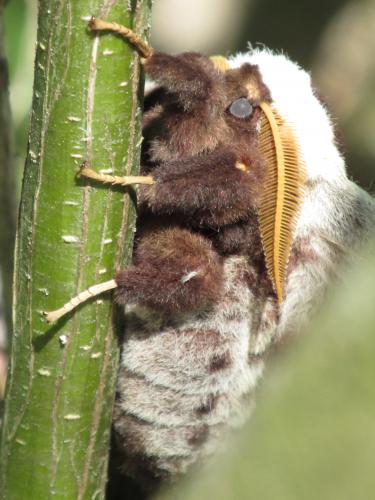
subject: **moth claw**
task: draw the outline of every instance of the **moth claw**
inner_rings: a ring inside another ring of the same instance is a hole
[[[90,20],[88,22],[88,29],[92,31],[96,31],[97,29],[97,20],[95,16],[91,16]]]
[[[80,178],[85,176],[84,172],[86,168],[87,169],[90,168],[89,162],[86,159],[80,166],[78,172],[76,173],[76,177]]]

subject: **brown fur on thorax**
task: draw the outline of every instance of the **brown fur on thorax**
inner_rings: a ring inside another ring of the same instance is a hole
[[[247,180],[248,198],[244,189],[242,201],[240,192],[236,199],[237,192],[235,182],[232,191],[233,196],[221,210],[218,206],[214,217],[212,208],[208,207],[207,213],[196,211],[189,207],[182,213],[184,221],[189,227],[213,227],[217,230],[229,224],[254,219],[255,215],[251,210],[259,198],[266,166],[257,152],[257,132],[256,127],[260,114],[260,109],[256,107],[250,120],[239,120],[226,111],[232,101],[242,96],[250,97],[255,107],[261,100],[270,101],[271,97],[269,91],[262,82],[257,66],[247,64],[240,68],[221,73],[214,66],[210,59],[194,53],[171,56],[161,54],[156,55],[146,64],[146,69],[151,77],[155,77],[160,86],[155,89],[146,97],[143,132],[145,138],[142,150],[142,169],[144,173],[159,172],[185,177],[179,184],[176,180],[174,188],[178,195],[180,189],[195,189],[197,181],[196,176],[190,176],[186,169],[186,163],[194,167],[197,173],[201,162],[202,166],[198,175],[204,176],[206,167],[205,162],[207,155],[211,153],[216,169],[215,177],[227,174],[220,167],[220,163],[224,165],[236,159],[249,167],[249,178],[237,176],[240,183],[244,185]],[[151,211],[161,216],[156,197],[165,198],[165,194],[152,187],[141,189],[140,212],[149,212],[151,202]],[[214,183],[206,189],[207,197],[217,198],[219,194]],[[190,83],[200,79],[200,85],[192,85],[189,90],[195,98],[187,95],[186,80]],[[171,209],[164,209],[163,215],[170,213],[174,218],[177,212]],[[176,82],[179,77],[185,79],[180,86]],[[178,70],[171,62],[172,57],[175,64],[181,64]],[[233,216],[229,213],[230,208],[234,211]],[[162,66],[163,70],[161,77],[159,72]],[[171,205],[176,202],[172,198]]]
[[[263,84],[257,67],[247,64],[238,69],[230,70],[224,74],[219,72],[208,58],[194,53],[194,64],[188,68],[189,81],[204,74],[204,84],[200,90],[200,99],[193,100],[187,99],[188,109],[184,107],[178,99],[179,94],[161,87],[156,88],[146,97],[145,106],[143,134],[145,138],[142,154],[147,163],[157,163],[163,161],[200,154],[211,151],[218,147],[230,147],[233,151],[245,153],[254,151],[256,135],[254,125],[260,117],[258,109],[250,121],[238,121],[225,111],[235,98],[248,97],[256,104],[265,101],[269,102],[271,98],[269,91]],[[161,83],[168,80],[168,71],[164,69],[164,73]],[[162,64],[164,55],[160,55],[156,65]],[[176,60],[181,60],[184,55],[175,56]],[[154,66],[150,61],[148,70]],[[150,72],[150,76],[155,75],[155,70]]]
[[[140,187],[138,209],[139,213],[133,265],[117,274],[116,302],[137,304],[134,314],[128,319],[119,383],[120,397],[114,414],[120,447],[125,447],[125,472],[150,485],[182,473],[203,454],[210,454],[228,424],[235,427],[247,411],[254,384],[262,369],[260,359],[248,366],[247,338],[250,326],[248,313],[251,302],[259,299],[260,309],[265,298],[274,295],[266,271],[256,212],[265,175],[265,163],[258,151],[259,102],[271,100],[268,89],[263,84],[257,67],[247,64],[238,69],[220,73],[209,58],[193,53],[174,56],[154,53],[145,64],[146,73],[159,85],[146,97],[143,125],[142,172],[153,175],[155,184]],[[246,97],[254,107],[249,119],[241,119],[228,112],[234,100]],[[173,424],[165,414],[170,412],[179,424]],[[180,447],[174,456],[169,456],[172,446]],[[254,324],[262,322],[255,314],[251,320]],[[246,171],[237,168],[237,162],[245,164]],[[160,458],[152,449],[161,447]],[[160,408],[154,408],[154,401],[160,401]],[[165,446],[160,435],[165,435]],[[138,394],[145,395],[140,402]]]

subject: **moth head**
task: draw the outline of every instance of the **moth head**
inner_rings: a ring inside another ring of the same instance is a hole
[[[261,115],[260,102],[271,101],[270,93],[262,81],[257,67],[248,63],[243,64],[240,68],[229,68],[221,57],[222,67],[216,58],[210,58],[196,53],[187,53],[174,56],[156,53],[145,66],[146,71],[157,87],[146,97],[145,103],[144,126],[145,143],[150,149],[150,154],[153,161],[164,161],[168,159],[205,153],[230,144],[231,149],[237,151],[242,158],[249,158],[256,153],[260,119]]]
[[[320,178],[331,181],[345,177],[345,166],[344,161],[336,145],[334,128],[327,110],[315,94],[311,81],[310,74],[304,70],[284,55],[275,53],[267,49],[253,49],[246,53],[236,55],[228,59],[229,66],[233,69],[242,67],[245,62],[257,66],[262,80],[272,96],[272,105],[281,117],[292,126],[297,141],[305,164],[307,181],[313,181]]]

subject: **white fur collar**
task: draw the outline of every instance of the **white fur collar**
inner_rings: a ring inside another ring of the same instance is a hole
[[[346,176],[345,171],[345,163],[335,145],[333,128],[328,114],[326,110],[314,95],[309,74],[282,54],[277,54],[267,49],[252,49],[249,53],[238,54],[229,58],[229,63],[232,68],[238,67],[245,63],[257,65],[261,74],[263,81],[270,91],[274,106],[283,118],[293,126],[298,141],[306,164],[308,179],[313,180],[317,178],[323,178],[327,180],[344,180]]]

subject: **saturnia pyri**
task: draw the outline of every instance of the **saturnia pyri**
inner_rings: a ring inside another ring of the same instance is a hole
[[[113,280],[92,287],[77,296],[60,309],[46,314],[48,321],[56,321],[86,299],[113,288],[116,304],[124,304],[126,324],[122,349],[114,414],[114,427],[120,467],[124,474],[132,477],[146,489],[179,476],[193,464],[216,451],[226,434],[242,425],[252,409],[254,390],[263,370],[264,358],[271,346],[286,336],[300,331],[323,300],[340,264],[352,259],[375,227],[375,204],[371,197],[347,178],[344,160],[337,147],[329,114],[314,93],[309,75],[286,57],[263,48],[230,57],[207,57],[197,53],[172,55],[156,52],[130,30],[122,26],[92,18],[89,25],[92,30],[114,32],[128,40],[140,54],[144,70],[154,84],[144,103],[141,175],[137,177],[118,177],[97,173],[85,164],[79,174],[93,182],[127,185],[138,184],[138,216],[133,265],[117,273]]]

